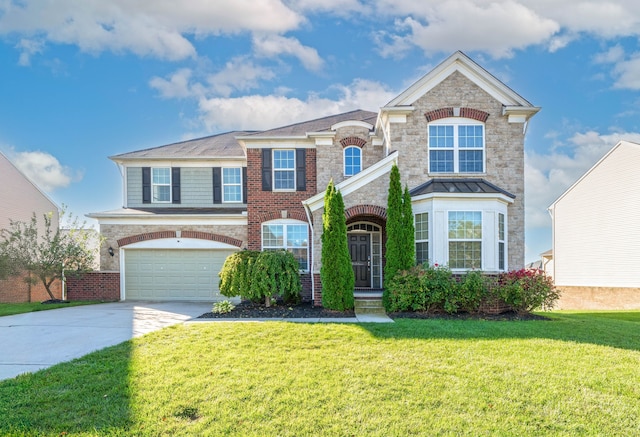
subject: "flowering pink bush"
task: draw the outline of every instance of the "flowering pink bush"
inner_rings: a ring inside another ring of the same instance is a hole
[[[552,280],[541,270],[536,269],[532,270],[522,269],[515,271],[511,271],[500,275],[497,286],[493,291],[495,295],[509,305],[516,311],[520,313],[529,312],[535,309],[540,308],[544,310],[551,310],[559,297],[559,293],[553,284]]]

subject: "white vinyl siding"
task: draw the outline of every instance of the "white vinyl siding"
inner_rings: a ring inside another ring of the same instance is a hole
[[[625,287],[640,287],[640,227],[637,222],[640,215],[640,197],[637,192],[640,185],[640,173],[637,168],[640,161],[640,145],[623,142],[597,164],[553,205],[553,250],[555,283],[560,286]]]
[[[218,274],[227,256],[234,252],[233,250],[159,249],[125,249],[125,281],[125,300],[182,300],[209,301],[222,299],[218,287],[219,281]]]

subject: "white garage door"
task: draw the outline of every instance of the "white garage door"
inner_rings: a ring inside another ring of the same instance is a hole
[[[218,286],[219,282],[218,274],[227,256],[235,251],[226,249],[208,250],[182,249],[178,250],[166,249],[127,249],[125,253],[125,299],[148,300],[200,300],[208,301],[221,299]]]

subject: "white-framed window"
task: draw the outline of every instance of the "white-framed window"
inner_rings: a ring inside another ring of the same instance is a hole
[[[295,150],[289,149],[275,149],[273,152],[273,172],[274,190],[295,190]]]
[[[292,252],[299,264],[301,271],[309,271],[309,261],[308,224],[299,222],[294,223],[270,222],[262,224],[262,250],[276,250],[283,249]]]
[[[344,149],[344,176],[352,176],[358,173],[362,170],[362,151],[359,147],[355,146],[349,146]]]
[[[168,168],[152,168],[152,203],[171,203],[171,168],[167,167]]]
[[[498,266],[499,270],[504,271],[506,266],[506,256],[505,233],[505,215],[499,212],[498,217]]]
[[[415,214],[414,220],[415,230],[415,240],[416,260],[417,264],[427,263],[429,259],[429,214],[425,212],[426,213],[421,213]]]
[[[222,167],[222,180],[223,202],[228,203],[242,203],[242,172],[240,167],[232,168],[226,168]]]
[[[482,269],[482,212],[478,211],[448,211],[448,239],[449,267],[452,269]]]
[[[485,166],[485,153],[484,124],[469,119],[449,118],[430,123],[428,127],[429,161],[429,172],[434,173],[483,173]]]

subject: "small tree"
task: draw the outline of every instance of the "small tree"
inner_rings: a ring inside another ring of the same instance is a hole
[[[220,279],[219,286],[220,293],[227,297],[232,297],[239,296],[245,299],[256,301],[260,300],[263,296],[255,296],[251,294],[252,268],[255,261],[261,252],[255,251],[244,250],[231,254],[226,258],[222,268],[218,274]]]
[[[262,251],[256,259],[251,269],[252,280],[251,281],[251,295],[265,298],[265,306],[269,307],[273,299],[279,296],[286,302],[291,303],[298,303],[300,299],[301,286],[299,274],[299,264],[294,255],[290,252],[283,250],[277,250],[273,251]]]
[[[400,251],[402,257],[400,267],[403,270],[407,270],[414,266],[416,262],[415,251],[415,233],[414,218],[412,210],[411,199],[408,187],[406,185],[403,196],[402,213],[402,229],[404,233],[404,237],[402,239],[402,247]]]
[[[38,221],[34,213],[30,222],[11,221],[9,229],[3,229],[0,233],[0,258],[5,258],[5,263],[10,266],[9,274],[16,275],[26,271],[27,275],[26,280],[30,282],[41,282],[44,286],[51,299],[55,299],[51,289],[52,284],[57,280],[61,280],[65,276],[77,276],[91,270],[94,260],[94,254],[89,248],[89,235],[81,230],[77,219],[73,218],[70,222],[71,228],[67,233],[58,228],[52,228],[52,214],[44,214],[44,230],[42,234],[39,233]],[[66,213],[62,211],[61,218]]]
[[[327,188],[324,201],[322,243],[322,251],[321,255],[322,265],[320,274],[322,283],[322,302],[323,306],[330,309],[343,311],[354,307],[354,292],[355,279],[347,242],[347,232],[343,198],[340,192],[336,190],[331,179]]]
[[[403,212],[402,197],[403,195],[398,167],[394,164],[391,171],[387,203],[387,213],[386,232],[387,236],[386,247],[386,263],[384,269],[384,277],[385,289],[398,271],[404,269],[403,256],[402,252],[404,245],[405,234],[403,229]]]

